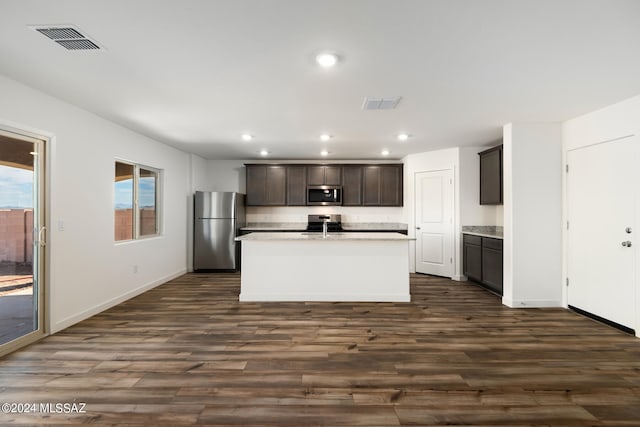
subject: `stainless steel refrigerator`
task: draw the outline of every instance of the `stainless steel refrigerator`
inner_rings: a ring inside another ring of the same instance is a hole
[[[245,223],[245,194],[230,192],[206,192],[196,191],[194,201],[194,270],[238,270],[240,266],[240,256],[239,243],[234,240]]]

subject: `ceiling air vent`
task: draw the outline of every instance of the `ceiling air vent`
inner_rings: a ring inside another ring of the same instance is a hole
[[[63,25],[59,26],[35,26],[29,27],[47,37],[68,50],[97,50],[101,49],[99,45],[81,32],[79,29],[69,25]]]
[[[402,97],[400,95],[395,97],[365,97],[362,107],[363,110],[386,110],[395,109],[400,101]]]

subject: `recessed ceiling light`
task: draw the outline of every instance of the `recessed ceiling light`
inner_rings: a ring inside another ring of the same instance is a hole
[[[324,150],[320,152],[321,156],[328,156],[329,152],[326,150]]]
[[[270,153],[266,150],[261,150],[260,153],[261,156],[266,156]]]
[[[332,137],[331,135],[327,134],[322,134],[321,136],[320,134],[320,139],[325,142],[330,140]]]
[[[406,133],[401,133],[397,135],[397,139],[400,141],[407,141],[409,139],[410,135]]]
[[[390,154],[390,151],[385,149],[386,150],[382,150],[381,153],[384,156],[386,156]]]
[[[338,61],[338,57],[335,53],[327,52],[322,52],[324,53],[319,53],[316,57],[316,62],[321,66],[325,68],[330,68],[336,65]]]
[[[250,141],[254,138],[253,137],[252,135],[248,133],[245,133],[241,135],[241,138],[245,141]]]

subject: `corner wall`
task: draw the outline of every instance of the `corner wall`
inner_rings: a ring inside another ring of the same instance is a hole
[[[47,148],[48,189],[47,210],[48,244],[46,248],[47,268],[47,286],[49,332],[56,332],[184,273],[187,265],[187,210],[189,163],[188,155],[166,145],[140,135],[88,112],[0,75],[0,125],[30,131],[50,138]],[[162,169],[162,236],[117,244],[114,241],[114,217],[113,196],[114,162],[118,158]]]
[[[561,125],[555,123],[531,124],[508,124],[504,126],[503,150],[504,168],[504,289],[503,304],[512,307],[550,307],[561,306],[562,284],[562,162]]]
[[[405,214],[408,220],[409,230],[409,235],[415,238],[415,174],[419,172],[448,169],[452,169],[454,173],[454,265],[454,280],[464,280],[462,261],[462,246],[461,231],[463,225],[496,225],[496,206],[484,206],[479,204],[479,160],[478,153],[488,147],[460,147],[410,155],[405,158]],[[415,272],[415,241],[411,241],[410,249],[411,272]]]

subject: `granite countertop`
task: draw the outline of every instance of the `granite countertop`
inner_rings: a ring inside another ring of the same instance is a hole
[[[503,239],[503,226],[462,226],[462,234],[475,235],[475,236],[495,238],[499,239]]]
[[[305,231],[308,223],[289,223],[267,222],[257,222],[255,223],[249,223],[244,227],[241,228],[242,231]],[[342,228],[346,231],[369,230],[390,230],[407,231],[407,224],[399,223],[343,223]]]
[[[241,230],[246,231],[302,231],[306,230],[307,223],[290,223],[268,222],[257,222],[255,223],[247,223],[246,226],[241,228]]]
[[[382,233],[368,232],[364,233],[352,232],[347,233],[335,232],[329,232],[326,239],[321,232],[298,233],[294,232],[287,233],[273,232],[265,233],[252,233],[245,235],[236,237],[235,241],[281,241],[285,240],[306,241],[351,241],[355,240],[384,241],[399,241],[416,240],[400,233]]]
[[[406,231],[408,228],[407,224],[399,223],[343,223],[341,227],[345,230],[391,230]]]

